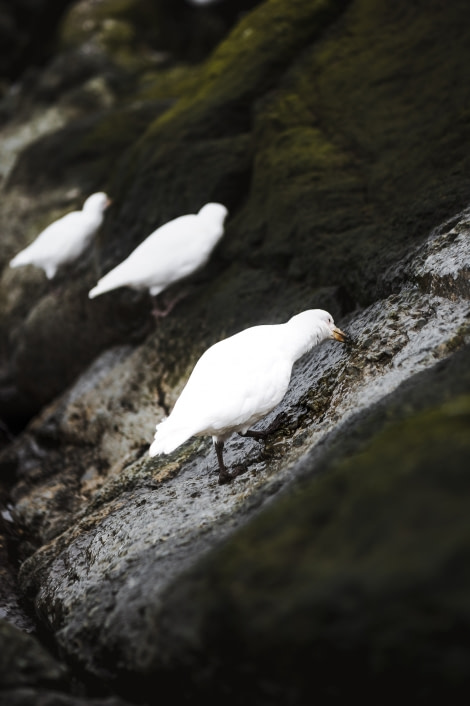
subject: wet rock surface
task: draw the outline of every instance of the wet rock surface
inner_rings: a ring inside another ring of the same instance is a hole
[[[15,122],[11,94],[3,102],[5,146],[0,294],[0,465],[4,535],[0,599],[3,641],[26,645],[28,679],[12,651],[5,703],[86,704],[153,703],[156,689],[180,703],[200,698],[208,703],[307,704],[314,698],[336,704],[356,693],[375,703],[395,703],[405,683],[415,703],[427,703],[432,695],[456,701],[468,682],[468,450],[470,310],[470,249],[468,91],[461,70],[469,59],[468,4],[430,2],[425,11],[407,3],[274,1],[247,12],[203,65],[144,59],[159,33],[149,26],[138,54],[139,25],[131,3],[118,11],[106,3],[72,3],[54,59],[15,98],[19,113]],[[216,457],[209,438],[194,438],[168,456],[150,459],[147,452],[156,425],[172,408],[196,360],[208,345],[251,324],[284,321],[299,310],[325,307],[355,344],[325,343],[297,362],[286,398],[259,426],[264,429],[282,411],[286,421],[265,443],[233,436],[226,444],[226,465],[246,464],[247,470],[229,485],[218,486]],[[149,297],[124,289],[90,302],[87,291],[157,226],[214,199],[229,207],[226,233],[207,266],[187,283],[191,292],[166,319],[154,323]],[[8,261],[44,227],[98,189],[109,192],[114,202],[91,249],[50,283],[33,267],[10,271]],[[67,51],[83,55],[71,77]],[[90,19],[75,36],[75,15]]]

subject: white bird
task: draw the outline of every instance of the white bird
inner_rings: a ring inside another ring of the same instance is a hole
[[[332,316],[324,310],[317,309],[305,311],[294,316],[287,323],[275,325],[261,325],[252,327],[216,343],[206,350],[195,366],[170,415],[157,425],[154,440],[149,449],[150,456],[171,452],[194,435],[212,435],[219,466],[219,483],[229,482],[237,473],[229,473],[223,462],[223,449],[225,440],[234,432],[260,440],[276,429],[280,424],[271,425],[266,431],[251,431],[250,427],[274,409],[282,400],[288,388],[293,364],[314,346],[324,340],[332,338],[342,342],[349,340],[348,336],[335,326]]]
[[[189,214],[178,217],[161,226],[152,233],[121,263],[105,275],[89,293],[89,299],[123,286],[127,286],[138,290],[149,290],[151,296],[155,297],[172,284],[188,276],[206,264],[213,249],[224,233],[224,221],[228,213],[226,207],[218,203],[208,203],[200,209],[197,214]],[[165,312],[153,312],[162,314],[168,313],[169,306]]]
[[[33,265],[43,269],[48,279],[52,279],[60,266],[74,261],[82,254],[101,225],[104,217],[104,212],[110,203],[106,194],[102,192],[97,192],[88,197],[80,211],[73,211],[65,215],[45,228],[30,245],[15,256],[9,263],[12,268],[27,265]]]

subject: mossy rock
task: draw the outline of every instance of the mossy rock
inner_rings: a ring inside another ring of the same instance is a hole
[[[137,144],[129,150],[112,186],[120,200],[119,226],[134,247],[140,240],[128,215],[137,210],[152,221],[157,210],[166,219],[178,193],[184,197],[180,213],[198,205],[205,190],[209,198],[223,199],[216,185],[220,166],[209,158],[209,150],[235,136],[246,135],[250,140],[250,167],[231,195],[237,207],[238,238],[225,242],[224,255],[246,265],[262,263],[264,271],[279,270],[281,260],[287,288],[309,283],[310,287],[342,286],[350,307],[371,302],[381,291],[380,274],[411,245],[426,236],[431,228],[468,203],[468,150],[470,105],[465,81],[458,78],[470,58],[469,8],[461,1],[444,10],[439,2],[428,3],[426,10],[415,10],[404,2],[389,8],[382,0],[359,0],[353,3],[288,3],[279,1],[266,3],[247,15],[213,54],[173,108],[156,120]],[[231,292],[236,307],[240,293]]]
[[[311,306],[320,290],[338,291],[338,316],[382,294],[382,272],[416,242],[428,235],[430,228],[466,203],[469,190],[468,150],[470,105],[466,82],[458,78],[470,59],[469,4],[459,1],[444,11],[437,1],[416,12],[405,1],[390,7],[381,0],[297,2],[273,1],[259,6],[245,17],[202,67],[185,75],[167,71],[155,85],[156,96],[171,92],[170,103],[154,101],[135,107],[128,105],[81,121],[28,147],[11,175],[11,183],[37,188],[59,181],[89,192],[100,188],[109,192],[115,201],[97,241],[94,278],[116,265],[159,225],[179,215],[197,211],[206,201],[220,201],[229,208],[226,234],[216,252],[217,263],[194,305],[177,308],[178,329],[190,331],[199,304],[216,328],[213,338],[262,320],[275,320]],[[271,298],[265,296],[267,282],[283,295],[277,317]],[[200,326],[192,343],[199,351],[207,340],[207,329]]]

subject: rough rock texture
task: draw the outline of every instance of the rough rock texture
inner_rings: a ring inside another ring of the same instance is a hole
[[[26,634],[7,622],[0,619],[0,705],[5,706],[125,706],[127,702],[113,696],[95,698],[87,696],[86,691],[77,681],[73,682],[71,672],[59,662],[30,635]]]
[[[204,610],[193,597],[182,598],[173,611],[181,614],[181,621],[167,616],[167,604],[160,594],[174,597],[185,591],[185,578],[180,589],[181,572],[198,564],[214,544],[219,545],[298,476],[308,476],[355,451],[359,442],[371,441],[369,473],[386,474],[383,484],[394,483],[382,466],[381,445],[425,470],[430,457],[448,454],[446,435],[453,414],[465,420],[466,408],[462,395],[469,391],[468,360],[457,357],[447,377],[440,372],[451,351],[464,349],[470,333],[468,291],[458,285],[470,268],[468,247],[469,212],[455,225],[440,229],[407,261],[387,275],[402,284],[388,297],[353,315],[346,322],[357,343],[351,350],[329,342],[297,364],[291,386],[280,409],[289,415],[287,428],[264,448],[255,442],[233,438],[227,445],[227,463],[248,462],[250,470],[229,487],[218,487],[214,452],[208,441],[194,440],[168,458],[152,460],[141,453],[152,436],[156,403],[141,392],[152,385],[142,375],[155,373],[158,361],[149,366],[142,350],[118,349],[101,357],[62,400],[33,424],[20,442],[23,477],[11,493],[18,525],[33,528],[43,547],[23,563],[20,573],[21,586],[54,632],[61,647],[92,671],[111,679],[117,674],[135,691],[142,676],[187,663],[195,639],[203,663],[211,662],[210,654],[222,655],[227,647],[205,643]],[[436,426],[441,416],[433,408],[444,401],[453,402],[444,413],[443,430],[432,449],[426,436],[397,447],[400,425],[386,443],[378,435],[389,416],[410,418],[410,437],[424,425],[428,415]],[[289,577],[292,551],[259,551],[273,569]],[[235,652],[230,655],[228,673],[209,673],[226,685],[231,672],[235,684],[245,673],[247,665],[234,666]],[[222,579],[214,579],[214,585],[201,590],[201,599],[223,611],[225,593],[218,604],[215,592]],[[374,532],[375,516],[369,519],[367,504],[376,505],[376,497],[365,490],[361,501],[371,526],[364,529],[358,519],[357,533]],[[468,452],[458,425],[455,455],[456,473]],[[53,447],[47,456],[48,476],[31,487],[31,477],[44,475],[44,463],[38,464],[43,443]],[[116,384],[128,409],[120,414],[120,426],[110,434],[116,414]],[[394,567],[401,580],[415,581],[406,562]],[[431,410],[415,421],[413,414],[422,396]],[[417,493],[429,494],[425,471],[417,477]],[[291,537],[289,522],[271,521],[282,536]],[[410,400],[399,386],[415,375]],[[320,496],[312,512],[332,514]],[[216,619],[222,642],[233,630]],[[257,686],[270,676],[256,670],[250,679]],[[455,510],[449,507],[442,521],[449,529]],[[198,618],[193,629],[185,612],[188,605]],[[298,590],[309,592],[318,580],[314,577]],[[274,649],[283,660],[284,642],[282,638]],[[278,608],[304,611],[294,598],[291,605]],[[310,492],[296,500],[310,508]],[[334,529],[345,542],[351,529]],[[465,261],[457,256],[463,243],[467,243]],[[78,452],[84,463],[78,476],[76,458]],[[457,261],[457,268],[447,273],[448,264]],[[111,467],[103,472],[104,459],[110,459]],[[422,383],[419,371],[430,369]],[[331,444],[336,451],[322,459]],[[308,665],[298,661],[301,676]],[[449,258],[439,264],[444,248]],[[64,502],[70,503],[68,516],[64,514]],[[448,296],[440,295],[445,281]],[[255,644],[249,631],[246,644]],[[426,534],[415,541],[430,542]],[[134,684],[127,672],[138,675]],[[315,546],[315,533],[307,538]],[[78,450],[85,443],[90,451]]]
[[[363,426],[378,428],[377,413],[384,419],[383,409],[373,409],[349,429],[360,437],[362,444],[347,444],[347,454],[338,438],[334,449],[310,454],[300,463],[307,479],[193,571],[170,586],[150,618],[151,630],[158,640],[145,671],[149,675],[157,668],[191,671],[216,704],[217,698],[242,704],[239,683],[260,703],[307,703],[313,677],[317,699],[341,703],[348,693],[358,693],[369,702],[395,703],[403,693],[403,683],[417,704],[439,699],[458,703],[469,687],[468,669],[470,617],[468,609],[470,534],[467,503],[468,491],[470,388],[468,377],[470,352],[467,346],[464,356],[457,356],[453,366],[441,365],[400,388],[388,401],[385,428],[368,439]],[[435,406],[419,413],[410,413],[429,393],[429,386],[435,386]],[[449,392],[441,383],[455,388],[450,401],[443,403]],[[399,421],[390,422],[390,405]],[[464,394],[459,389],[465,375]]]
[[[1,221],[6,234],[0,283],[0,389],[4,522],[8,536],[11,593],[20,588],[9,622],[36,621],[60,655],[89,687],[84,699],[104,698],[100,687],[132,702],[154,703],[156,693],[169,693],[174,702],[284,704],[339,703],[354,694],[376,703],[396,703],[404,688],[415,703],[428,703],[433,694],[453,703],[468,685],[469,583],[467,497],[470,321],[469,98],[465,69],[470,59],[470,11],[466,2],[387,3],[383,0],[270,0],[246,14],[203,64],[146,63],[137,54],[136,35],[98,15],[75,37],[73,17],[101,8],[86,2],[74,3],[62,28],[60,50],[35,81],[31,97],[20,89],[18,122],[14,121],[11,99],[4,104],[7,157]],[[247,462],[247,471],[228,486],[218,486],[215,455],[209,439],[193,439],[168,457],[148,458],[155,423],[170,411],[197,358],[210,343],[252,324],[284,321],[297,311],[318,306],[327,309],[356,340],[352,348],[328,341],[297,363],[285,401],[260,426],[285,411],[289,421],[265,444],[235,437],[227,443],[226,463]],[[156,326],[148,297],[123,289],[90,302],[87,290],[161,223],[215,199],[230,209],[225,234],[207,266],[191,279],[191,294]],[[114,198],[93,248],[50,283],[34,268],[10,271],[7,261],[43,227],[99,187]],[[79,52],[89,42],[100,51],[83,53],[83,69],[68,75],[67,51]],[[64,687],[59,698],[77,697]]]

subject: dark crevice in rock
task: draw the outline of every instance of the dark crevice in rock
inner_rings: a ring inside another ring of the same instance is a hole
[[[23,0],[17,0],[2,8],[3,20],[1,30],[2,50],[0,56],[0,74],[10,80],[17,80],[26,69],[43,65],[53,55],[55,34],[61,18],[67,7],[71,4],[73,0],[45,0],[33,3]]]

